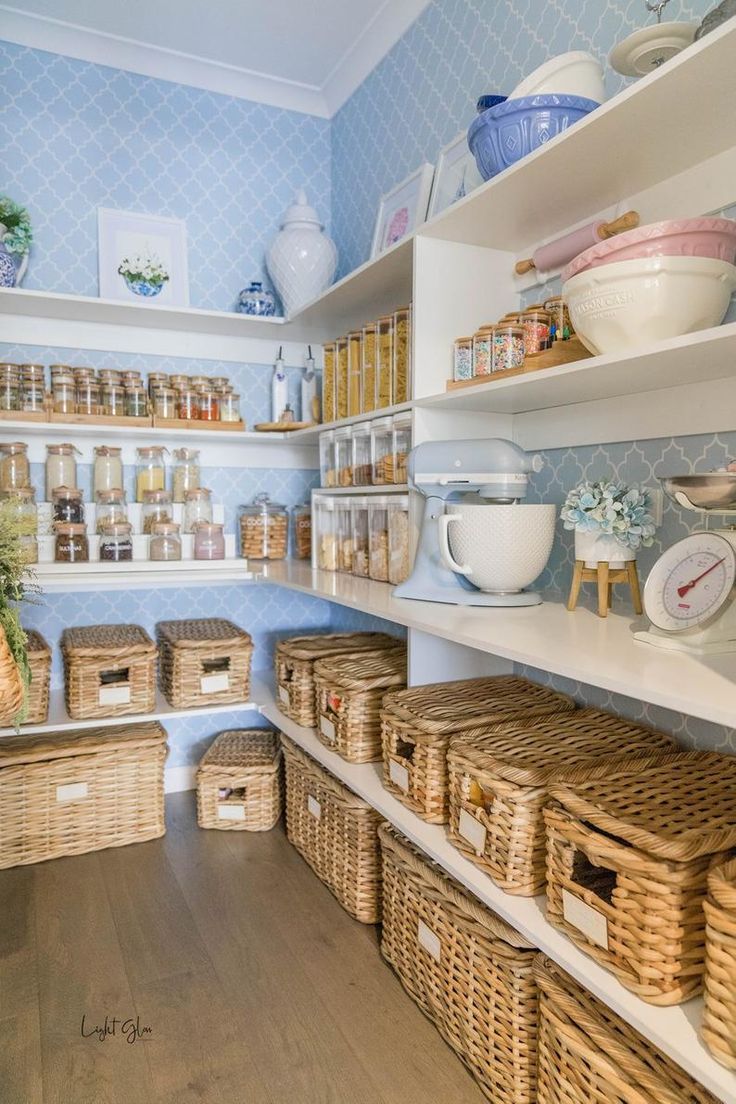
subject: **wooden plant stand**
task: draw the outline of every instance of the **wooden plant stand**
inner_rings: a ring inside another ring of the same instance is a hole
[[[595,568],[586,568],[584,560],[576,560],[567,608],[570,612],[576,608],[582,582],[596,582],[598,590],[598,616],[605,618],[612,603],[613,585],[617,583],[627,583],[630,589],[634,610],[638,616],[643,612],[640,587],[637,570],[636,560],[628,561],[624,568],[611,570],[608,562],[600,561]]]

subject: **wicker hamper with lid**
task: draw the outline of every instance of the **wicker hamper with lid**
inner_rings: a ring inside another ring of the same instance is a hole
[[[534,974],[539,991],[538,1104],[717,1104],[717,1099],[674,1062],[594,996],[588,992],[545,956],[539,954],[534,963]]]
[[[469,894],[390,825],[385,824],[378,830],[383,854],[384,905],[381,950],[406,989],[477,1079],[486,1096],[499,1104],[530,1104],[535,1101],[537,1012],[537,994],[532,972],[536,951],[520,934]]]
[[[27,652],[31,675],[31,681],[28,693],[28,703],[27,714],[23,724],[43,724],[48,720],[50,676],[52,655],[50,647],[42,635],[34,629],[26,629],[27,645]]]
[[[72,719],[90,719],[150,713],[155,707],[156,645],[140,626],[123,624],[86,626],[65,629],[60,639],[65,673],[65,696],[67,711]]]
[[[282,735],[282,742],[286,772],[286,818],[288,839],[353,919],[373,925],[381,919],[381,862],[377,831],[382,818],[370,805],[353,793],[294,743]]]
[[[665,735],[596,709],[580,709],[549,718],[533,718],[495,727],[482,734],[457,735],[451,741],[447,757],[450,782],[450,832],[453,843],[507,892],[529,897],[543,890],[546,877],[546,840],[543,810],[548,800],[546,785],[557,772],[603,758],[673,750],[673,740]]]
[[[253,644],[249,634],[228,620],[213,618],[158,622],[156,628],[159,651],[159,685],[169,705],[176,708],[188,708],[248,701],[250,691],[250,675]]]
[[[570,711],[576,707],[568,696],[516,676],[493,676],[420,686],[387,694],[381,714],[384,780],[387,789],[422,818],[433,823],[447,823],[449,809],[447,750],[452,736],[463,732],[470,737],[502,722]]]
[[[388,690],[406,687],[406,650],[398,648],[379,653],[366,653],[362,656],[319,660],[314,667],[319,719],[317,734],[321,742],[350,762],[365,763],[382,759],[380,714],[384,697]]]
[[[197,791],[197,818],[199,827],[232,830],[263,831],[271,829],[280,818],[282,805],[281,752],[279,734],[272,729],[259,728],[253,729],[228,730],[218,734],[200,761],[196,775]]]
[[[80,731],[67,731],[40,736],[20,735],[0,741],[0,869],[152,839],[165,834],[163,771],[167,750],[165,730],[156,721]]]
[[[549,793],[556,801],[545,808],[548,845],[547,918],[614,974],[620,982],[647,1002],[663,1006],[681,1003],[701,990],[704,964],[705,921],[703,907],[709,867],[729,857],[728,851],[736,845],[736,757],[710,752],[677,752],[672,754],[582,766],[550,782]]]
[[[376,631],[291,637],[278,643],[276,648],[275,663],[280,708],[291,720],[305,727],[317,726],[316,693],[314,679],[314,665],[318,660],[333,657],[354,657],[356,653],[381,650],[404,645],[402,640]]]
[[[728,1068],[736,1069],[736,858],[731,860],[711,870],[708,877],[708,896],[704,903],[706,926],[705,997],[702,1037],[715,1058]]]

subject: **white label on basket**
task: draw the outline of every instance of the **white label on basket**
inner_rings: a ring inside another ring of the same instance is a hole
[[[389,779],[399,788],[408,794],[409,788],[409,773],[407,768],[390,758],[389,765]]]
[[[222,804],[218,806],[218,818],[230,820],[245,820],[245,804]]]
[[[56,786],[56,802],[64,802],[86,798],[88,795],[88,783],[83,782],[62,785]]]
[[[206,675],[200,677],[200,693],[214,693],[227,690],[229,689],[229,675],[226,673],[218,673],[214,674]]]
[[[319,820],[321,817],[321,804],[312,796],[308,794],[307,801],[307,807],[312,816]]]
[[[429,954],[439,962],[441,958],[441,943],[439,938],[421,919],[418,924],[418,940],[421,946],[425,948]]]
[[[279,686],[279,697],[281,701],[288,705],[290,702],[290,697],[289,692],[284,686]]]
[[[601,913],[569,891],[563,888],[562,892],[563,910],[563,915],[566,921],[581,932],[593,943],[604,949],[608,950],[607,918]]]
[[[98,705],[116,705],[129,704],[131,700],[131,688],[129,684],[103,686],[99,688],[98,701]]]
[[[336,732],[334,723],[324,716],[320,716],[320,731],[330,742],[334,742],[336,738]]]
[[[459,817],[458,831],[460,836],[471,844],[476,851],[480,854],[484,853],[487,832],[486,828],[478,821],[465,809],[461,809]]]

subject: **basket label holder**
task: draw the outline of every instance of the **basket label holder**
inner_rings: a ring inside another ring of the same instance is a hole
[[[309,812],[315,819],[320,820],[321,818],[321,804],[311,795],[307,795],[307,808]]]
[[[241,803],[236,804],[234,803],[223,803],[218,805],[218,818],[228,820],[245,820],[245,804]]]
[[[229,675],[225,672],[202,675],[200,678],[200,693],[215,693],[229,690]]]
[[[438,962],[441,960],[441,941],[434,931],[423,921],[419,919],[417,931],[417,936],[419,944]]]
[[[85,800],[88,796],[88,782],[78,782],[59,785],[56,786],[56,803],[62,803],[79,800]]]
[[[389,778],[395,785],[405,793],[409,793],[409,773],[408,768],[391,757],[389,761]]]
[[[562,888],[562,894],[563,916],[566,922],[579,931],[591,942],[605,950],[609,950],[608,935],[608,921],[606,916],[565,888]]]
[[[126,705],[131,703],[131,687],[129,683],[124,684],[101,686],[98,692],[98,705]]]
[[[480,855],[484,854],[487,835],[487,830],[485,826],[477,820],[466,809],[461,808],[459,813],[458,834],[466,841],[471,844],[475,851]]]
[[[280,701],[288,706],[290,703],[290,695],[288,689],[285,687],[280,685],[278,688],[278,693]]]
[[[320,732],[326,739],[332,743],[334,743],[336,739],[336,731],[335,724],[324,715],[320,715]]]

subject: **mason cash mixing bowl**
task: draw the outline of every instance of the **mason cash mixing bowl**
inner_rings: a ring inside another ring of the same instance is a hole
[[[557,507],[552,504],[448,504],[440,522],[440,554],[445,567],[463,575],[481,591],[500,594],[517,593],[534,582],[545,568],[553,546]]]

